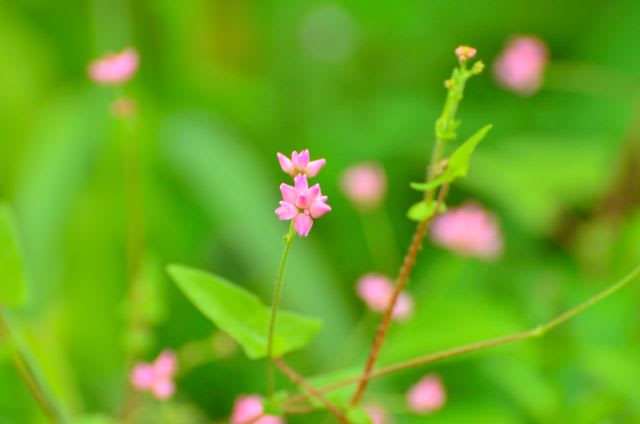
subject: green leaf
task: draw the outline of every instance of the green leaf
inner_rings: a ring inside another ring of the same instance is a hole
[[[434,214],[437,202],[438,201],[432,200],[428,203],[424,200],[423,200],[413,205],[408,211],[407,214],[408,218],[414,221],[420,222],[428,219]],[[448,209],[444,203],[440,207],[439,214],[444,212]]]
[[[354,407],[348,411],[347,416],[349,423],[354,424],[372,424],[373,422],[371,418],[364,409],[363,407]]]
[[[411,183],[411,187],[419,191],[429,191],[441,185],[452,181],[458,178],[467,176],[471,157],[477,145],[486,135],[493,125],[486,125],[479,130],[458,148],[451,156],[447,167],[443,174],[429,182],[421,183]]]
[[[0,204],[0,305],[16,307],[21,306],[26,300],[27,294],[26,285],[26,281],[22,257],[17,235],[17,232],[12,213],[8,205]]]
[[[268,324],[271,312],[269,307],[265,306],[254,294],[217,276],[199,270],[177,265],[171,265],[167,270],[182,291],[201,312],[222,330],[235,339],[243,348],[250,359],[256,359],[267,356],[267,342]],[[321,321],[281,310],[278,315],[274,341],[274,354],[280,356],[288,352],[304,347],[319,330],[321,326]]]

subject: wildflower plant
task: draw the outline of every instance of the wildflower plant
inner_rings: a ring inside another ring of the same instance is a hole
[[[388,414],[378,402],[362,401],[371,380],[479,350],[542,336],[624,287],[640,275],[640,266],[610,287],[548,322],[524,331],[420,356],[392,364],[378,365],[378,359],[394,317],[398,322],[409,315],[415,306],[405,290],[429,230],[437,243],[456,252],[492,259],[504,248],[499,228],[492,216],[476,207],[464,206],[447,211],[447,198],[451,185],[468,174],[473,153],[491,130],[490,124],[481,128],[463,142],[458,143],[460,124],[457,115],[468,81],[483,71],[484,65],[479,61],[471,63],[478,51],[468,45],[454,50],[459,62],[445,84],[447,95],[443,109],[435,124],[435,139],[424,181],[412,183],[418,201],[407,210],[408,217],[415,222],[415,232],[393,282],[382,275],[369,273],[357,285],[357,293],[370,308],[382,315],[365,362],[357,365],[359,372],[340,371],[317,379],[306,378],[288,364],[286,354],[305,348],[322,327],[321,320],[279,308],[288,260],[296,237],[303,243],[311,235],[316,221],[332,210],[318,182],[313,181],[328,162],[323,159],[312,160],[308,149],[287,156],[278,152],[277,160],[288,179],[279,186],[281,199],[275,211],[277,219],[290,222],[283,236],[282,257],[276,276],[270,305],[245,288],[212,273],[181,265],[168,265],[168,272],[178,287],[200,312],[237,343],[251,361],[265,359],[265,393],[240,395],[236,399],[230,419],[233,424],[280,424],[288,416],[326,409],[339,423],[389,423]],[[21,377],[46,415],[54,422],[71,422],[70,415],[51,392],[28,348],[21,340],[20,332],[9,310],[23,305],[27,299],[26,280],[18,234],[9,207],[0,204],[0,334],[12,342],[12,354]],[[148,392],[165,402],[180,390],[178,369],[182,369],[179,355],[165,349],[152,363],[131,360],[129,387]],[[431,373],[407,390],[406,407],[418,414],[433,413],[444,406],[448,396],[443,379]],[[93,65],[91,73],[97,82],[112,83],[123,82],[131,76],[137,67],[137,57],[109,57],[106,63]],[[353,198],[371,204],[376,204],[386,189],[386,182],[375,181],[381,174],[365,175],[375,188]],[[276,386],[275,367],[293,383],[297,389],[286,391]],[[115,67],[107,73],[106,65]]]

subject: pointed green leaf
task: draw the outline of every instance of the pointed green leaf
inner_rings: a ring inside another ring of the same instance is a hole
[[[10,306],[15,307],[20,306],[25,302],[27,293],[26,286],[26,280],[20,246],[18,241],[17,232],[12,213],[8,205],[0,204],[0,306]]]
[[[268,326],[271,310],[252,293],[213,274],[179,265],[170,265],[167,271],[182,291],[199,310],[216,325],[236,340],[242,346],[249,359],[257,359],[266,356]],[[321,321],[281,310],[278,314],[274,342],[274,354],[280,356],[288,352],[304,347],[319,330],[321,326]]]
[[[443,174],[431,181],[423,183],[411,183],[411,187],[419,191],[429,191],[441,185],[452,181],[458,178],[467,176],[471,157],[477,145],[486,135],[493,125],[486,125],[479,130],[458,148],[451,156],[446,169]]]
[[[423,200],[413,205],[408,211],[407,214],[408,218],[414,221],[420,222],[428,219],[434,214],[437,201],[433,200],[427,203],[425,200]],[[443,203],[440,208],[439,213],[444,213],[447,209],[446,205]]]

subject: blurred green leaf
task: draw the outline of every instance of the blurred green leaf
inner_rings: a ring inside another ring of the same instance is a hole
[[[451,156],[446,169],[442,175],[429,182],[421,183],[411,183],[411,187],[420,191],[429,191],[443,184],[448,183],[460,177],[464,177],[468,174],[470,159],[476,147],[492,127],[492,125],[486,125],[479,130],[460,146]]]
[[[171,265],[168,269],[169,273],[183,292],[203,314],[242,345],[248,357],[252,359],[257,359],[267,355],[267,334],[270,311],[255,295],[212,274],[178,265]],[[274,340],[274,355],[279,356],[304,347],[319,330],[322,325],[320,321],[285,311],[279,311]]]
[[[16,307],[23,305],[27,298],[26,280],[23,261],[19,244],[16,227],[14,222],[13,215],[8,205],[0,203],[0,305]]]
[[[369,415],[362,406],[358,406],[360,407],[355,407],[350,409],[347,414],[347,417],[350,423],[355,424],[372,424],[373,422]]]
[[[117,422],[111,418],[104,415],[97,415],[90,415],[78,417],[72,420],[72,424],[114,424]]]
[[[408,218],[414,221],[420,222],[428,219],[434,214],[437,202],[438,201],[432,200],[428,202],[424,200],[415,204],[408,210],[407,214]],[[442,204],[439,212],[442,213],[446,211],[447,209],[446,205]]]

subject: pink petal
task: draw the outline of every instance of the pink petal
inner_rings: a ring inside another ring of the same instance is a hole
[[[303,150],[298,154],[294,151],[295,157],[293,160],[294,165],[296,169],[302,172],[304,172],[309,162],[310,157],[308,149],[304,149],[306,150]]]
[[[313,218],[319,218],[328,212],[331,211],[331,207],[325,203],[326,199],[326,196],[325,196],[313,202],[309,208],[309,212]]]
[[[366,208],[371,208],[375,207],[381,202],[385,195],[387,186],[386,177],[384,170],[380,165],[373,163],[363,163],[349,168],[345,171],[341,179],[341,187],[346,196],[353,202],[359,206]]]
[[[324,159],[321,159],[309,162],[305,170],[305,174],[309,177],[315,177],[324,166],[326,164],[326,160]]]
[[[297,190],[298,194],[305,192],[308,190],[308,181],[306,175],[302,174],[298,174],[294,179],[295,189]]]
[[[396,320],[401,321],[405,321],[409,319],[413,314],[414,306],[413,298],[409,295],[403,292],[401,292],[398,297],[393,312],[393,316]]]
[[[294,167],[292,162],[289,158],[284,155],[280,153],[277,153],[277,157],[280,165],[282,169],[284,172],[293,176],[294,172]]]
[[[297,190],[294,187],[284,183],[283,182],[280,186],[280,190],[284,201],[291,204],[295,204],[298,194]]]
[[[298,235],[302,237],[306,237],[309,233],[313,225],[313,221],[312,218],[305,214],[298,214],[294,219],[294,228]]]
[[[174,352],[170,350],[164,350],[159,356],[154,363],[154,371],[157,378],[168,378],[174,375],[177,369],[177,360],[176,356]]]
[[[149,364],[139,363],[134,367],[132,372],[130,376],[130,381],[134,387],[140,390],[145,390],[150,388],[155,378],[155,374],[154,367]]]
[[[434,375],[428,375],[422,379],[415,385],[411,388],[407,394],[407,404],[412,411],[419,414],[423,414],[433,412],[442,408],[446,402],[446,394],[440,378]]]
[[[120,84],[126,82],[134,75],[138,68],[139,62],[138,52],[130,47],[117,54],[110,54],[105,56],[90,63],[88,71],[90,77],[96,82],[102,84]]]
[[[264,416],[256,421],[252,421],[263,413],[262,398],[254,395],[249,396],[244,396],[238,397],[234,403],[232,414],[230,420],[231,424],[245,424],[252,422],[255,424],[283,424],[284,422],[281,418],[273,416]]]
[[[175,392],[175,386],[173,382],[169,379],[161,379],[156,381],[155,381],[151,389],[156,398],[161,400],[165,400],[173,396]]]
[[[358,295],[367,305],[371,309],[376,312],[383,312],[387,307],[390,296],[392,291],[393,285],[390,279],[382,275],[376,274],[366,274],[358,281],[356,290]]]
[[[548,61],[548,49],[544,42],[538,38],[533,36],[519,36],[509,39],[503,51],[494,64],[494,75],[499,83],[504,87],[522,95],[530,95],[537,91],[542,84],[544,70]]]
[[[293,205],[289,203],[284,201],[279,202],[280,207],[275,210],[275,212],[280,220],[289,220],[294,218],[298,213],[298,209]]]
[[[387,412],[379,405],[375,404],[371,404],[364,407],[367,414],[370,418],[373,424],[389,424]]]

